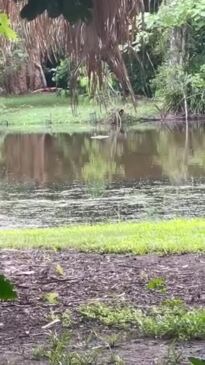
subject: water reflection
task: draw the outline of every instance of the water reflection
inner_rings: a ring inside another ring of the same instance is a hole
[[[178,136],[174,133],[170,132],[169,134],[164,130],[159,133],[159,139],[157,142],[157,157],[155,163],[160,166],[162,175],[169,178],[170,182],[179,184],[184,182],[188,179],[189,175],[189,145],[189,141],[186,137]]]
[[[176,130],[171,131],[165,128],[140,132],[130,131],[125,135],[111,134],[109,138],[102,140],[91,139],[89,134],[39,135],[32,134],[28,135],[0,135],[0,162],[1,168],[0,172],[1,180],[16,183],[30,183],[42,186],[59,183],[70,183],[77,181],[88,184],[106,184],[123,178],[127,181],[151,178],[156,179],[168,178],[173,183],[180,183],[192,177],[205,176],[205,136],[204,129],[190,130],[186,140],[184,131]]]
[[[94,196],[99,196],[103,193],[106,188],[107,184],[112,182],[113,178],[116,176],[124,176],[124,171],[123,166],[117,163],[117,157],[122,156],[123,152],[123,144],[118,143],[117,139],[114,135],[114,138],[109,138],[106,142],[106,149],[104,143],[99,144],[99,141],[88,139],[84,140],[84,151],[86,156],[88,156],[88,161],[83,165],[82,172],[82,179],[86,184],[90,193]]]
[[[204,128],[190,128],[187,135],[182,127],[171,128],[163,127],[141,131],[121,131],[111,130],[107,139],[98,140],[92,139],[90,133],[76,134],[51,134],[0,135],[0,227],[12,226],[39,225],[58,225],[91,220],[114,219],[134,219],[156,217],[167,217],[183,215],[205,215],[205,198],[203,198],[205,190],[205,137]]]
[[[189,129],[186,134],[186,130],[176,130],[170,131],[165,129],[159,130],[159,137],[157,143],[157,157],[155,163],[159,165],[161,169],[162,176],[168,177],[170,182],[179,184],[184,183],[192,177],[196,177],[205,176],[205,153],[204,155],[205,139],[204,128],[200,128],[196,129]]]

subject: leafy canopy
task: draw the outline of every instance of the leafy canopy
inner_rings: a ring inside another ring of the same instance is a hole
[[[87,21],[91,18],[91,14],[93,5],[92,0],[34,0],[27,0],[27,4],[22,8],[21,13],[21,17],[28,20],[32,20],[43,13],[47,10],[48,16],[52,18],[58,17],[62,14],[70,23],[74,23],[80,20]]]
[[[148,24],[147,24],[149,28],[157,27],[166,28],[180,27],[185,24],[189,23],[190,20],[194,21],[198,29],[204,27],[205,21],[205,0],[174,0],[166,4],[162,4],[157,14],[149,14],[148,19]]]

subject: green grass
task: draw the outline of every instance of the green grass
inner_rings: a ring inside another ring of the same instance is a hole
[[[63,228],[16,229],[12,230],[0,230],[0,248],[14,248],[19,249],[34,248],[57,249],[73,249],[86,252],[119,253],[145,254],[152,253],[161,253],[165,254],[174,253],[205,252],[205,219],[178,219],[176,220],[152,222],[104,224],[71,226]]]
[[[183,304],[183,302],[178,301],[173,301],[174,305],[170,305],[171,301],[167,304],[162,304],[158,307],[154,306],[145,311],[127,306],[125,307],[107,305],[99,302],[81,306],[79,311],[82,316],[90,320],[96,320],[107,326],[116,326],[124,328],[131,326],[137,327],[139,334],[143,336],[147,336],[157,338],[174,338],[186,340],[193,339],[205,339],[205,309],[203,308],[190,309]]]
[[[99,107],[95,107],[86,100],[82,101],[77,111],[73,115],[69,99],[54,95],[56,94],[47,95],[41,94],[43,95],[32,95],[17,97],[0,98],[0,108],[2,111],[0,118],[0,126],[8,130],[14,130],[18,132],[24,131],[27,132],[43,132],[48,131],[61,132],[73,130],[81,131],[88,130],[93,126],[89,124],[92,112],[96,112],[97,116],[100,117],[100,111]]]
[[[24,108],[31,107],[52,107],[56,104],[61,105],[68,105],[68,99],[64,97],[57,96],[57,95],[52,93],[50,94],[38,93],[40,94],[30,94],[19,96],[14,96],[0,97],[0,104],[3,108],[3,106],[8,109]]]
[[[31,95],[11,97],[0,97],[0,109],[1,113],[0,118],[0,129],[16,131],[17,132],[51,132],[82,131],[93,128],[92,120],[93,118],[93,112],[98,120],[109,115],[109,111],[107,111],[86,98],[81,98],[75,113],[73,114],[69,99],[64,97],[58,96],[54,94],[47,95],[43,94],[31,94]],[[124,105],[117,100],[110,101],[109,109],[118,108],[124,108],[127,114],[136,120],[145,117],[151,117],[156,115],[157,111],[152,101],[138,101],[137,112],[129,102]]]

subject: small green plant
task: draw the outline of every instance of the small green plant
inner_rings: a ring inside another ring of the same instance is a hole
[[[61,319],[62,325],[65,327],[69,327],[71,325],[72,321],[72,315],[70,311],[71,310],[67,310],[62,314]]]
[[[78,352],[73,351],[71,350],[72,346],[71,341],[72,337],[72,333],[63,332],[59,334],[55,332],[50,332],[49,337],[49,342],[47,347],[41,347],[34,349],[33,353],[33,357],[37,360],[46,359],[48,360],[49,365],[97,365],[100,354],[101,356],[102,349],[94,349],[88,350],[82,349]],[[123,364],[117,356],[116,357],[115,361],[110,361],[108,358],[108,364],[114,364],[119,365]],[[113,355],[111,352],[111,359]]]
[[[104,345],[105,343],[106,348],[109,348],[110,350],[116,347],[118,344],[121,338],[121,333],[114,333],[108,336],[100,336],[98,333],[94,332],[95,337],[100,340]]]
[[[143,319],[142,325],[142,329],[145,335],[157,337],[162,338],[171,338],[175,339],[186,340],[194,338],[198,339],[205,338],[205,311],[203,308],[199,309],[190,309],[185,306],[180,304],[172,307],[164,305],[158,307],[154,307],[150,309]]]
[[[59,298],[59,294],[55,292],[52,292],[48,293],[44,293],[42,297],[42,299],[46,302],[47,302],[51,305],[56,305],[58,302]]]
[[[43,359],[44,358],[46,358],[46,352],[44,346],[39,346],[35,348],[32,351],[32,358],[37,361],[39,361]]]
[[[15,300],[17,298],[17,294],[13,285],[4,275],[0,275],[0,301],[3,300],[1,301]]]
[[[64,276],[64,271],[63,267],[59,264],[57,264],[55,268],[56,275],[57,274],[60,276]]]
[[[172,299],[167,299],[162,302],[161,307],[171,311],[176,311],[174,310],[180,311],[180,314],[183,310],[183,314],[186,310],[186,306],[184,302],[180,299],[176,298]]]
[[[181,365],[183,361],[183,355],[181,351],[176,347],[176,343],[174,342],[170,347],[169,345],[168,350],[167,352],[163,358],[163,359],[157,362],[157,365]]]
[[[152,278],[147,284],[147,289],[154,290],[162,292],[166,292],[166,282],[164,278],[160,277],[155,277],[157,278]]]
[[[111,334],[111,335],[106,337],[105,340],[108,344],[109,348],[112,348],[116,347],[119,341],[121,336],[119,335],[121,334]]]
[[[52,309],[51,307],[49,314],[48,315],[48,320],[51,321],[51,322],[56,320],[60,318],[59,317]]]
[[[70,339],[69,335],[64,333],[60,335],[59,335],[55,332],[51,332],[50,334],[49,341],[49,348],[46,352],[45,350],[45,357],[47,357],[49,361],[49,365],[60,365],[64,363],[65,365],[66,355],[66,348],[69,343]]]
[[[189,360],[191,364],[196,365],[205,365],[205,359],[191,357],[187,360]]]
[[[122,358],[118,355],[117,354],[113,354],[111,355],[110,364],[117,365],[125,365],[125,363]]]
[[[125,327],[131,324],[141,323],[142,314],[141,310],[136,310],[133,308],[125,307],[127,308],[120,307],[112,308],[112,306],[108,306],[102,303],[94,303],[92,304],[86,305],[82,305],[79,310],[81,315],[89,319],[93,320],[97,320],[103,323],[108,326],[115,326]]]

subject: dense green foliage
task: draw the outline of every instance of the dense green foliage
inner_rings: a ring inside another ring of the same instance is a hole
[[[157,14],[150,15],[147,20],[147,25],[148,29],[157,30],[159,33],[159,42],[164,46],[163,64],[158,69],[154,85],[158,95],[163,96],[166,105],[169,110],[184,112],[184,100],[186,99],[189,113],[200,114],[205,113],[205,53],[203,45],[205,38],[205,24],[204,20],[205,4],[203,0],[197,1],[186,0],[182,2],[178,0],[173,0],[166,5],[162,4]]]
[[[59,93],[69,96],[70,92],[70,87],[72,71],[73,71],[74,67],[70,61],[70,60],[66,58],[61,60],[58,66],[54,69],[53,70],[54,74],[53,76],[53,80],[58,88],[62,89],[63,90]],[[89,87],[88,82],[88,78],[85,72],[82,67],[80,70],[79,68],[79,80],[75,81],[77,82],[76,89],[76,93],[78,93],[78,95],[88,95]]]
[[[135,94],[144,95],[150,97],[154,94],[153,93],[152,80],[154,79],[158,66],[162,63],[163,59],[163,50],[159,44],[159,39],[160,35],[157,29],[151,28],[146,25],[145,21],[150,14],[151,13],[145,13],[145,18],[143,19],[141,15],[137,18],[137,28],[136,32],[135,37],[131,46],[126,46],[123,49],[123,55],[133,89]]]
[[[183,1],[177,0],[173,0],[166,3],[163,1],[157,12],[149,12],[145,13],[143,18],[140,16],[137,22],[137,31],[132,47],[125,48],[124,55],[129,74],[135,93],[150,96],[154,95],[158,96],[164,100],[164,105],[167,111],[171,111],[184,113],[185,109],[185,98],[188,108],[188,112],[192,114],[205,114],[205,53],[204,49],[205,35],[205,24],[204,20],[205,8],[205,4],[203,0],[197,1],[187,0]]]

